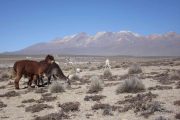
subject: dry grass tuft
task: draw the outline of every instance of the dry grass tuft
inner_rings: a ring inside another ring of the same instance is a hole
[[[121,68],[121,66],[119,65],[115,65],[114,68]]]
[[[116,92],[117,94],[122,93],[127,93],[125,92],[130,93],[135,93],[140,92],[145,90],[145,87],[141,80],[140,80],[136,77],[130,77],[130,78],[125,80],[123,84],[120,84],[116,90]]]
[[[79,75],[75,73],[76,74],[71,74],[69,77],[70,80],[80,80],[80,76]]]
[[[112,73],[110,69],[105,69],[103,75],[105,78],[109,78],[112,77]]]
[[[106,109],[110,108],[111,106],[108,104],[97,103],[95,104],[91,107],[92,109],[93,110]]]
[[[172,89],[172,86],[163,86],[157,85],[153,87],[149,87],[148,90],[165,90]]]
[[[9,91],[4,94],[1,94],[0,97],[13,97],[21,95],[15,91]]]
[[[51,94],[52,93],[56,93],[65,92],[64,85],[63,87],[62,83],[58,82],[53,82],[49,89],[50,89]]]
[[[7,73],[3,73],[1,76],[0,81],[4,81],[10,78],[10,77]]]
[[[169,72],[169,78],[172,80],[180,80],[180,71],[174,70],[176,71],[173,71]]]
[[[0,89],[5,89],[7,87],[3,85],[4,86],[0,86]]]
[[[105,110],[104,108],[103,114],[104,116],[108,115],[112,116],[113,115],[112,110],[111,108],[106,108]]]
[[[28,100],[23,100],[22,103],[29,103],[36,102],[36,100],[34,99],[26,99]]]
[[[51,113],[44,116],[38,117],[37,117],[33,120],[60,120],[67,119],[70,117],[63,112],[59,112],[57,113]]]
[[[156,112],[170,112],[166,110],[165,111],[165,107],[164,109],[160,102],[156,101],[150,103],[148,103],[145,108],[145,110],[140,114],[146,118],[148,118],[148,117]]]
[[[96,103],[90,108],[93,110],[99,110],[99,109],[103,110],[103,115],[108,115],[112,116],[112,114],[113,116],[112,111],[121,111],[119,110],[123,108],[120,106],[116,106],[102,103]]]
[[[95,66],[91,66],[89,69],[89,71],[92,71],[97,70],[97,67]]]
[[[174,105],[176,105],[180,106],[180,100],[176,100],[178,101],[174,101]]]
[[[24,108],[25,106],[26,105],[22,104],[15,107],[22,108],[20,107]]]
[[[134,65],[131,65],[128,71],[129,74],[135,74],[142,73],[142,69],[141,69],[140,65],[136,64],[132,64]]]
[[[180,113],[177,113],[175,117],[176,119],[180,119]]]
[[[92,76],[90,79],[91,82],[90,87],[88,91],[88,93],[96,93],[102,90],[104,85],[103,86],[103,81],[101,80],[96,76]]]
[[[6,107],[8,106],[1,101],[0,102],[0,108]]]
[[[9,81],[7,85],[14,85],[14,82],[13,81]]]
[[[36,112],[42,111],[44,109],[49,109],[53,108],[53,107],[46,104],[34,104],[34,105],[26,107],[25,110],[27,112],[35,113]]]
[[[87,101],[91,101],[89,100],[95,101],[99,101],[107,96],[99,95],[95,95],[93,96],[85,96],[84,100]]]
[[[162,102],[154,101],[152,100],[158,96],[156,94],[152,94],[151,92],[144,94],[143,94],[139,94],[133,97],[134,96],[128,96],[124,98],[126,99],[122,101],[118,101],[117,104],[124,105],[124,107],[119,111],[121,112],[125,112],[132,109],[135,113],[141,113],[139,114],[147,118],[148,117],[156,112],[156,111],[161,112],[171,112],[164,109],[161,103]]]
[[[38,103],[41,103],[47,101],[45,102],[50,102],[56,100],[57,99],[56,95],[55,97],[51,96],[43,95],[42,96],[38,101]]]
[[[156,120],[171,120],[163,116],[160,116],[155,119]]]
[[[72,111],[78,111],[79,109],[80,103],[78,102],[65,102],[67,103],[59,104],[59,107],[61,107],[63,111],[67,112]]]
[[[179,80],[176,84],[176,89],[180,89],[180,82]]]
[[[35,90],[35,93],[42,93],[49,92],[43,88],[39,88]]]

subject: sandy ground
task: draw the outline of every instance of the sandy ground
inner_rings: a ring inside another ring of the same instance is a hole
[[[111,71],[113,76],[117,76],[114,80],[108,79],[104,79],[101,77],[104,71],[102,66],[106,58],[107,57],[102,57],[98,58],[94,57],[90,59],[92,60],[91,64],[86,65],[89,62],[89,58],[73,58],[74,61],[76,61],[75,66],[80,66],[83,72],[77,73],[81,80],[86,77],[88,82],[90,77],[95,75],[100,77],[104,82],[104,84],[111,83],[115,83],[109,86],[104,86],[103,90],[97,93],[93,93],[91,94],[87,93],[90,83],[83,82],[83,83],[79,80],[73,82],[70,88],[65,88],[65,92],[59,93],[54,93],[50,96],[55,96],[58,98],[49,102],[46,101],[42,103],[49,105],[54,107],[50,109],[46,108],[38,112],[26,112],[26,107],[39,103],[34,102],[28,103],[22,103],[22,101],[30,99],[39,100],[44,93],[36,93],[35,91],[39,88],[33,88],[30,90],[22,88],[26,86],[27,78],[22,78],[20,82],[20,90],[15,90],[13,85],[14,79],[2,77],[4,73],[10,76],[13,63],[19,59],[23,59],[23,57],[19,58],[12,58],[8,56],[10,58],[0,58],[0,95],[7,93],[9,91],[15,91],[21,95],[17,96],[11,97],[0,97],[0,101],[7,105],[6,107],[0,107],[0,120],[32,120],[39,116],[43,116],[52,113],[60,112],[61,108],[57,104],[62,104],[68,102],[76,102],[76,101],[80,103],[79,110],[66,113],[69,117],[68,119],[73,120],[129,120],[154,120],[161,115],[170,120],[176,120],[175,115],[180,112],[180,106],[174,105],[174,101],[180,100],[180,89],[176,89],[176,85],[179,80],[176,80],[169,84],[166,84],[166,86],[171,86],[173,89],[158,90],[148,90],[149,87],[153,87],[157,85],[164,85],[152,76],[166,72],[168,70],[180,70],[180,59],[174,58],[123,58],[113,57],[109,58],[111,66],[112,66]],[[96,103],[106,103],[110,105],[116,105],[117,102],[126,98],[124,97],[130,95],[135,96],[138,94],[142,94],[147,93],[150,91],[158,96],[152,100],[157,101],[164,103],[161,105],[170,112],[161,112],[157,111],[153,114],[146,118],[139,113],[135,114],[133,109],[126,111],[127,112],[111,111],[113,115],[103,115],[103,110],[92,110],[92,106]],[[144,84],[146,89],[144,92],[136,93],[126,93],[116,94],[116,90],[118,86],[124,82],[124,79],[119,79],[124,75],[128,73],[129,66],[134,63],[137,63],[141,65],[142,69],[142,73],[138,76]],[[99,101],[84,101],[85,96],[91,96],[93,95],[102,95],[107,96]],[[66,67],[63,63],[63,59],[61,57],[57,59],[60,63],[62,69],[67,76],[70,73],[71,69],[66,69]],[[50,93],[48,86],[46,86],[41,88],[49,91],[45,92],[46,93]],[[97,68],[91,70],[92,66]],[[119,67],[114,67],[115,65],[119,65]],[[99,65],[102,68],[98,68]]]

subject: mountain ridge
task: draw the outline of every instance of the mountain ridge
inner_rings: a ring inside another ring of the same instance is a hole
[[[178,34],[174,32],[170,32],[162,34],[140,35],[140,34],[129,31],[121,31],[117,32],[98,32],[94,35],[88,35],[87,33],[83,32],[74,35],[66,36],[62,38],[57,38],[48,42],[42,43],[38,43],[25,48],[18,51],[12,52],[14,54],[61,54],[84,55],[123,55],[144,56],[180,56],[180,34]]]

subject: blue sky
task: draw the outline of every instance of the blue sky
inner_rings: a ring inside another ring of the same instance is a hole
[[[63,37],[67,35],[75,34],[81,32],[85,32],[93,36],[96,32],[103,31],[110,31],[114,32],[124,30],[132,31],[141,34],[146,35],[156,33],[160,34],[172,31],[180,33],[180,0],[0,0],[0,42],[1,40],[0,48],[0,52],[8,51],[12,51],[21,49],[33,44],[41,42],[46,42],[51,40],[57,37]]]

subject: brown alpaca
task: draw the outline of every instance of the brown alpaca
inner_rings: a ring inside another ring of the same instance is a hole
[[[41,76],[42,76],[43,73],[46,72],[46,71],[51,64],[52,63],[54,62],[54,57],[50,55],[47,55],[45,59],[46,60],[39,61],[41,62],[29,60],[23,60],[17,61],[15,62],[13,67],[16,78],[15,79],[15,88],[18,89],[19,89],[19,82],[22,76],[24,75],[28,77],[29,77],[28,86],[31,86],[32,82],[32,81],[37,79]]]

